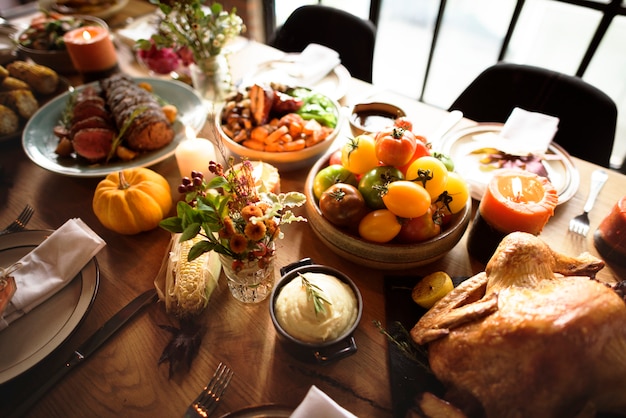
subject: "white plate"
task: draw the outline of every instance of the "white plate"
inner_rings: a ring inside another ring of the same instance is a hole
[[[94,257],[69,284],[49,299],[24,316],[14,321],[5,329],[0,332],[0,346],[2,350],[0,357],[0,385],[33,367],[60,346],[75,330],[91,307],[97,292],[99,281],[99,271],[96,259]],[[0,267],[8,267],[30,252],[54,231],[32,230],[0,236]]]
[[[24,129],[22,140],[23,147],[28,157],[35,163],[45,169],[61,174],[76,177],[103,177],[110,173],[135,167],[144,167],[153,165],[167,158],[173,154],[178,143],[185,138],[185,126],[191,127],[198,133],[206,123],[206,113],[202,100],[191,87],[181,82],[151,78],[135,78],[135,81],[149,83],[153,88],[153,92],[167,102],[177,107],[178,111],[178,119],[174,125],[176,135],[173,141],[162,149],[139,155],[135,160],[125,162],[117,161],[107,164],[96,164],[90,165],[81,160],[70,158],[60,158],[55,152],[58,140],[53,131],[59,120],[68,100],[69,92],[57,97],[41,108],[28,122]]]
[[[93,16],[102,19],[107,19],[113,16],[123,9],[128,4],[129,0],[117,0],[113,5],[97,6],[86,6],[85,8],[71,9],[66,8],[61,5],[53,4],[51,5],[52,9],[60,13],[65,14],[81,14]]]
[[[311,86],[303,85],[302,80],[289,75],[289,67],[294,66],[294,62],[289,58],[295,54],[287,54],[284,58],[265,62],[256,67],[254,70],[244,77],[242,84],[244,86],[250,85],[256,82],[279,82],[287,85],[308,87],[335,100],[339,100],[346,94],[351,78],[349,71],[341,64],[337,66],[323,79]]]
[[[499,133],[504,125],[495,123],[491,124],[485,123],[452,132],[442,139],[438,150],[450,156],[455,164],[455,168],[470,185],[472,198],[480,201],[486,186],[492,177],[498,170],[484,170],[479,160],[483,156],[479,154],[473,155],[469,153],[481,146],[472,138],[477,135],[488,133]],[[549,146],[547,154],[548,158],[543,160],[543,164],[546,169],[550,181],[557,191],[559,197],[558,204],[566,202],[575,194],[578,189],[580,181],[579,174],[569,154],[557,144],[553,143]]]

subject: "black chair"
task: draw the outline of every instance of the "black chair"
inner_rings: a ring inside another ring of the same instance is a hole
[[[268,44],[285,52],[302,52],[309,43],[321,44],[338,52],[342,63],[348,70],[352,76],[368,82],[372,82],[374,49],[376,36],[376,29],[372,22],[360,18],[346,11],[327,6],[317,5],[307,5],[296,9],[274,33],[268,41]]]
[[[513,109],[517,107],[557,117],[560,119],[558,130],[553,140],[572,155],[608,168],[615,138],[617,118],[617,108],[614,102],[609,96],[580,78],[533,66],[505,63],[498,63],[484,70],[460,95],[448,110],[461,110],[465,116],[479,122],[505,122]]]

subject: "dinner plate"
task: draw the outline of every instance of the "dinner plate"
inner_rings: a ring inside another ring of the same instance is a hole
[[[91,307],[96,295],[99,283],[99,269],[94,256],[77,276],[60,291],[28,313],[13,322],[6,328],[0,332],[0,346],[2,350],[0,357],[0,384],[8,381],[32,368],[67,340],[83,319]],[[12,265],[34,249],[54,231],[45,230],[29,230],[0,236],[0,268]]]
[[[287,54],[282,59],[267,61],[258,65],[255,69],[245,76],[242,82],[244,86],[257,82],[280,82],[289,85],[303,86],[302,80],[289,75],[289,68],[295,64],[290,57],[296,54]],[[305,87],[313,88],[317,91],[335,100],[339,100],[346,94],[351,77],[350,73],[344,66],[340,64],[333,69],[328,75],[314,85]]]
[[[57,97],[45,105],[30,119],[25,127],[22,138],[22,144],[26,154],[33,162],[45,169],[64,175],[76,177],[103,177],[110,173],[126,169],[153,165],[167,158],[173,154],[177,145],[185,138],[185,126],[189,126],[198,132],[202,129],[206,120],[206,113],[202,100],[191,87],[179,81],[136,77],[135,82],[145,82],[151,85],[155,94],[165,101],[177,107],[178,111],[178,120],[174,123],[175,137],[171,143],[158,150],[139,155],[136,159],[129,161],[116,161],[106,164],[89,164],[77,159],[57,156],[55,149],[59,139],[54,135],[53,130],[58,123],[65,107],[70,93],[66,93]],[[97,82],[90,84],[97,86]]]
[[[220,418],[286,418],[290,417],[294,410],[293,408],[285,406],[269,404],[271,405],[265,405],[249,407],[236,411],[225,414]]]
[[[52,9],[63,14],[82,14],[97,17],[103,19],[107,19],[115,15],[123,9],[129,2],[129,0],[117,0],[112,4],[106,4],[101,6],[97,5],[89,5],[89,2],[84,8],[69,8],[57,3],[52,4]]]
[[[485,170],[479,161],[482,155],[478,154],[472,155],[471,152],[483,146],[473,138],[479,135],[492,133],[497,135],[501,130],[504,124],[488,123],[483,123],[477,125],[452,132],[442,139],[441,143],[438,147],[439,151],[451,157],[455,165],[455,170],[460,173],[470,185],[472,199],[481,200],[485,189],[493,175],[499,171],[498,169]],[[557,191],[559,204],[566,202],[575,194],[578,189],[580,181],[579,174],[570,155],[562,147],[555,143],[550,143],[545,157],[542,162],[547,172],[550,181]]]

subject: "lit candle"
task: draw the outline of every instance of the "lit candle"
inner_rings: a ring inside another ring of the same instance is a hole
[[[117,65],[117,55],[111,38],[107,28],[99,26],[86,26],[69,31],[65,34],[63,39],[73,64],[76,70],[82,73],[87,73],[100,72],[112,69]]]
[[[181,177],[189,177],[192,171],[197,171],[202,172],[206,179],[210,178],[211,174],[208,169],[209,162],[217,160],[214,146],[208,139],[202,138],[197,138],[192,128],[186,127],[186,139],[181,142],[177,147],[175,151],[175,157],[180,171]]]
[[[479,209],[474,219],[468,236],[467,247],[470,254],[485,264],[491,256],[499,243],[504,236],[511,232],[520,231],[538,235],[554,213],[558,200],[557,191],[547,178],[525,171],[509,170],[494,176],[487,187],[480,202]]]

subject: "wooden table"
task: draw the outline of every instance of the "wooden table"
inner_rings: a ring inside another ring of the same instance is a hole
[[[285,227],[286,238],[277,244],[279,266],[307,257],[345,272],[356,282],[363,296],[364,312],[355,336],[358,347],[357,353],[336,363],[324,366],[306,364],[294,359],[277,341],[268,310],[268,301],[253,305],[242,305],[230,296],[223,275],[203,316],[206,332],[199,353],[188,373],[168,379],[167,364],[158,365],[159,356],[171,336],[158,325],[178,323],[165,314],[161,303],[151,306],[123,329],[94,355],[66,377],[30,411],[31,417],[83,417],[87,416],[162,417],[182,416],[187,406],[207,382],[219,362],[225,362],[234,370],[235,376],[217,412],[221,414],[255,405],[274,403],[295,407],[302,399],[311,385],[316,385],[358,417],[390,417],[392,409],[386,341],[372,321],[384,321],[383,279],[388,272],[372,270],[341,259],[319,241],[305,222]],[[106,241],[107,245],[97,256],[101,274],[100,286],[93,306],[73,335],[50,356],[32,369],[0,387],[0,416],[5,415],[72,353],[73,349],[130,300],[153,285],[169,240],[169,233],[159,229],[133,236],[123,236],[103,228],[91,210],[91,202],[98,179],[64,177],[43,169],[28,160],[17,140],[0,144],[0,225],[4,226],[28,203],[37,208],[29,229],[55,229],[71,217],[80,217]],[[572,254],[588,251],[596,255],[591,233],[586,239],[574,239],[567,234],[568,219],[581,212],[589,187],[589,177],[594,165],[575,159],[582,184],[573,199],[559,207],[540,236],[554,248]],[[377,91],[375,87],[353,79],[348,95],[341,101],[346,105],[373,94],[376,99],[392,101],[405,109],[419,130],[427,135],[437,127],[447,112],[390,93]],[[464,239],[441,260],[426,267],[392,273],[418,276],[443,269],[452,275],[470,275],[482,270],[482,266],[468,258]],[[590,217],[592,231],[624,192],[626,176],[610,171],[609,178]],[[233,69],[236,75],[278,52],[250,41],[233,56]],[[151,168],[166,177],[172,187],[172,198],[177,199],[178,170],[173,156]],[[302,190],[307,173],[307,169],[281,174],[282,190]],[[598,275],[602,280],[611,281],[626,277],[624,269],[609,266]]]

